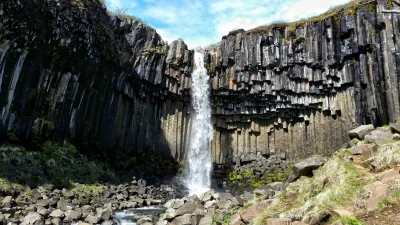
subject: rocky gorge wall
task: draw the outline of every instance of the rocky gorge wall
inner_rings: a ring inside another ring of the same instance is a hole
[[[399,10],[398,1],[376,0],[378,1],[364,1],[360,4],[350,4],[340,11],[289,24],[276,24],[247,31],[242,30],[232,31],[215,46],[209,48],[207,52],[207,69],[212,78],[212,92],[214,127],[214,138],[212,144],[213,157],[217,163],[234,162],[238,165],[258,160],[263,156],[278,163],[290,161],[316,154],[324,155],[343,146],[349,140],[348,131],[359,124],[369,124],[380,125],[395,121],[400,116],[399,99],[400,58],[399,53],[400,41],[399,14],[384,10]],[[265,162],[260,162],[264,168]]]
[[[192,53],[181,39],[168,45],[153,29],[133,18],[122,15],[117,16],[108,14],[104,6],[97,0],[73,1],[41,0],[25,0],[15,1],[7,0],[0,2],[0,88],[1,135],[3,142],[7,136],[12,140],[17,140],[27,145],[39,145],[50,139],[69,140],[83,149],[90,149],[98,154],[117,159],[130,155],[145,153],[160,153],[171,156],[178,160],[182,160],[184,148],[187,144],[189,119],[188,114],[188,91],[190,87],[190,74],[192,70]]]
[[[153,29],[133,18],[110,15],[98,0],[57,1],[53,0],[0,1],[0,86],[1,138],[20,141],[26,145],[39,145],[50,139],[69,140],[76,145],[113,159],[122,159],[127,155],[146,153],[162,153],[180,161],[184,159],[190,136],[190,75],[193,69],[193,53],[181,39],[168,44]],[[314,154],[327,154],[349,141],[347,131],[360,124],[372,123],[378,125],[394,121],[400,116],[399,85],[400,70],[399,41],[399,14],[383,11],[400,9],[396,1],[376,0],[353,6],[336,13],[292,24],[278,24],[248,31],[238,30],[225,35],[219,44],[205,50],[206,67],[211,78],[214,136],[211,146],[215,164],[247,163],[266,158],[284,168],[291,161]]]

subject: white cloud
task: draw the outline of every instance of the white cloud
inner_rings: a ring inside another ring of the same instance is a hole
[[[171,25],[178,22],[177,9],[171,6],[153,6],[155,7],[150,7],[146,9],[145,13],[146,17],[157,19],[161,20],[168,24],[172,24]]]
[[[110,9],[121,8],[128,8],[130,13],[146,21],[155,28],[165,41],[170,42],[179,38],[183,38],[190,47],[204,46],[209,44],[218,42],[222,36],[233,30],[241,28],[247,30],[276,21],[293,21],[323,13],[333,6],[343,4],[351,0],[260,0],[256,1],[246,0],[153,0],[106,0]]]

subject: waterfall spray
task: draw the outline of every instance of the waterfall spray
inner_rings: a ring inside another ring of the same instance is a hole
[[[209,190],[211,185],[211,179],[212,159],[209,146],[213,136],[213,130],[211,120],[211,111],[209,95],[210,94],[209,85],[209,77],[205,68],[203,54],[199,52],[194,53],[196,67],[192,75],[192,80],[191,91],[193,111],[191,123],[191,136],[187,160],[187,185],[190,195],[200,194]]]

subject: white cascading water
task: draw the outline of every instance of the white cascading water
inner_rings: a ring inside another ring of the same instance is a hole
[[[191,135],[188,154],[187,157],[187,164],[186,168],[187,174],[187,186],[189,190],[189,195],[198,195],[209,190],[211,185],[211,179],[212,159],[210,151],[210,145],[213,135],[213,130],[211,120],[211,111],[209,95],[210,92],[209,87],[209,77],[205,68],[203,54],[196,51],[194,56],[196,67],[192,75],[191,92],[192,104],[194,111],[191,119]]]

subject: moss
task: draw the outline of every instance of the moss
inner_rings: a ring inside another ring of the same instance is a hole
[[[340,222],[345,225],[364,225],[361,221],[353,217],[342,216],[344,217],[335,218],[333,222]]]
[[[107,187],[104,185],[96,183],[97,184],[85,184],[73,183],[73,188],[70,190],[73,191],[75,195],[79,196],[79,198],[86,196],[96,197],[100,196]]]
[[[340,207],[349,204],[353,204],[359,191],[363,189],[367,185],[375,181],[374,179],[364,180],[363,175],[359,169],[353,165],[344,161],[341,157],[334,155],[324,166],[317,170],[313,178],[302,177],[297,181],[289,185],[287,192],[278,198],[268,206],[260,217],[256,219],[256,224],[265,224],[265,219],[269,217],[280,215],[295,220],[303,220],[307,221],[311,218],[322,216],[329,212],[329,209],[333,207]]]
[[[23,191],[24,189],[22,185],[8,181],[7,179],[1,178],[0,179],[0,192],[7,193],[19,193]]]
[[[293,166],[290,166],[283,170],[279,169],[274,172],[268,173],[260,177],[256,176],[251,169],[245,168],[241,168],[238,170],[232,170],[228,175],[228,187],[235,190],[242,191],[247,188],[258,188],[269,183],[280,181],[286,181],[289,175],[293,170]]]
[[[224,216],[223,219],[223,224],[226,225],[230,225],[231,219],[231,214],[228,214]]]

